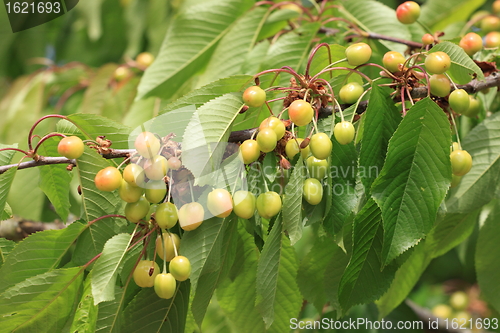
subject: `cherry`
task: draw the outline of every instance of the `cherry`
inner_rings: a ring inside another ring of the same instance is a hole
[[[148,287],[153,287],[156,276],[159,274],[160,270],[158,264],[155,262],[147,260],[141,260],[137,265],[133,273],[133,278],[135,282],[138,286],[143,288]],[[150,276],[150,269],[153,268],[153,272]]]
[[[448,99],[450,105],[452,109],[456,112],[460,114],[465,113],[468,109],[470,104],[470,100],[469,96],[465,90],[461,89],[457,89],[452,92],[451,93]]]
[[[336,124],[334,128],[334,135],[336,139],[340,144],[345,145],[351,143],[353,140],[355,135],[355,131],[354,127],[351,122],[347,121],[343,121],[341,122]]]
[[[158,203],[162,201],[165,197],[167,191],[166,186],[166,185],[163,180],[159,180],[157,181],[150,181],[146,184],[145,195],[146,199],[151,203]]]
[[[483,42],[481,37],[478,34],[471,32],[462,37],[462,38],[459,43],[459,46],[463,48],[466,53],[470,56],[472,56],[483,48],[482,47]]]
[[[76,159],[80,158],[83,154],[84,150],[84,143],[79,137],[75,136],[69,136],[61,139],[58,145],[58,153],[63,156],[69,159]]]
[[[264,218],[269,219],[278,214],[282,207],[282,202],[279,194],[273,191],[269,191],[259,195],[257,199],[256,204],[257,210],[260,216]]]
[[[434,41],[434,37],[431,34],[427,33],[423,35],[421,40],[424,45],[425,46],[433,44],[435,40]]]
[[[158,205],[155,212],[155,219],[159,227],[163,229],[169,229],[173,227],[177,223],[178,219],[178,212],[176,207],[173,203],[169,202],[165,202]]]
[[[356,102],[363,93],[364,91],[363,87],[358,83],[356,82],[350,82],[345,85],[341,88],[339,92],[339,96],[342,101],[347,104],[352,104]]]
[[[263,130],[265,128],[269,128],[273,129],[277,136],[277,140],[279,140],[284,136],[285,130],[285,126],[281,120],[273,116],[270,117],[265,119],[261,122],[261,123],[259,127],[259,131]]]
[[[244,91],[243,96],[243,102],[250,107],[259,107],[263,105],[265,103],[266,99],[266,93],[263,89],[258,86],[251,86]]]
[[[452,309],[450,306],[443,304],[438,304],[432,308],[432,314],[437,317],[440,318],[447,319],[445,318],[450,318],[452,315]]]
[[[487,33],[500,30],[500,18],[496,16],[492,15],[486,17],[481,20],[480,25],[481,30],[485,33]]]
[[[139,165],[132,163],[126,166],[123,172],[123,178],[126,182],[132,186],[137,187],[144,187],[145,185],[145,177],[143,168]]]
[[[305,159],[309,156],[310,150],[310,149],[309,145],[304,148],[301,149],[300,146],[304,139],[300,138],[295,138],[297,139],[291,138],[287,143],[285,147],[285,151],[288,158],[291,159],[298,153],[300,152],[302,156],[303,159]]]
[[[319,180],[323,179],[326,175],[328,168],[328,161],[325,159],[318,159],[313,156],[310,156],[306,161],[306,165],[310,176]]]
[[[168,171],[168,162],[166,158],[160,155],[156,155],[151,159],[146,160],[144,164],[144,168],[145,174],[149,179],[154,180],[160,180],[164,178]]]
[[[267,153],[272,151],[276,148],[277,142],[277,137],[275,131],[270,128],[264,128],[264,129],[258,132],[256,139],[259,147],[262,152]]]
[[[348,63],[352,66],[357,66],[361,65],[365,63],[370,59],[372,52],[371,48],[368,44],[360,42],[362,43],[357,43],[353,44],[346,48],[345,53]]]
[[[329,136],[324,133],[315,133],[311,138],[309,145],[313,156],[319,159],[325,159],[330,156],[332,148],[332,143]]]
[[[288,114],[290,119],[295,125],[299,126],[303,126],[308,124],[311,122],[314,115],[314,111],[310,103],[306,101],[298,99],[292,102],[288,109]]]
[[[494,31],[487,33],[486,36],[484,38],[484,46],[487,48],[495,48],[500,46],[500,32]]]
[[[247,139],[249,140],[246,140],[241,144],[239,148],[240,152],[240,157],[242,160],[244,164],[249,164],[255,162],[260,156],[260,147],[256,140],[251,139]]]
[[[221,189],[215,189],[208,194],[207,201],[207,205],[208,209],[212,215],[222,218],[224,218],[230,215],[233,209],[233,203],[231,194],[225,189],[219,188]]]
[[[474,98],[473,96],[469,95],[470,101],[469,107],[465,113],[464,114],[465,116],[473,118],[478,116],[481,106],[480,101]]]
[[[178,170],[181,168],[182,164],[182,163],[178,157],[173,156],[168,159],[168,168],[172,170]]]
[[[233,197],[234,207],[234,211],[237,216],[246,219],[250,219],[254,214],[256,206],[256,198],[252,192],[240,190],[234,193]]]
[[[397,7],[396,12],[397,18],[401,23],[406,24],[411,24],[415,22],[419,18],[420,14],[420,5],[413,1],[406,1]]]
[[[457,310],[463,310],[467,308],[469,302],[469,298],[467,294],[465,292],[461,291],[455,291],[450,297],[450,298],[449,302],[452,307]]]
[[[142,67],[148,67],[152,64],[154,60],[154,56],[151,53],[147,52],[142,52],[144,53],[140,53],[136,58],[136,62]]]
[[[442,74],[447,70],[448,70],[451,65],[451,60],[449,56],[444,52],[440,51],[439,51],[428,54],[425,60],[425,64],[426,68],[430,73],[437,74]]]
[[[452,170],[453,174],[457,176],[463,176],[469,172],[472,166],[472,158],[470,154],[466,151],[464,150],[454,150],[450,155]]]
[[[145,197],[140,197],[138,201],[136,202],[131,203],[127,203],[125,207],[125,216],[127,220],[133,223],[137,223],[141,220],[145,218],[149,212],[150,207],[149,203]]]
[[[122,180],[122,176],[120,172],[117,168],[109,166],[99,171],[96,175],[94,179],[95,184],[98,189],[102,191],[111,192],[119,188]]]
[[[163,244],[165,247],[165,252],[160,235],[157,236],[155,245],[156,247],[156,252],[161,259],[168,262],[172,260],[175,256],[175,252],[174,245],[178,252],[179,251],[180,245],[180,239],[178,235],[173,233],[163,232]],[[163,255],[166,254],[166,257]]]
[[[127,78],[132,75],[132,73],[128,67],[122,66],[120,66],[115,69],[114,74],[113,76],[116,81],[119,82]]]
[[[395,72],[400,71],[402,66],[405,62],[406,60],[404,56],[400,53],[396,51],[390,51],[386,53],[385,53],[382,60],[383,62],[384,67],[385,67],[391,72]]]
[[[453,174],[452,175],[452,180],[450,186],[450,188],[454,188],[454,187],[458,186],[458,185],[460,182],[462,178],[462,176],[457,176]]]
[[[134,144],[135,148],[140,155],[148,159],[152,158],[157,155],[159,151],[161,146],[160,141],[153,133],[149,132],[142,132],[137,137]]]
[[[203,222],[204,218],[204,210],[203,206],[199,203],[195,202],[191,202],[183,205],[178,212],[179,222],[180,225],[183,230],[190,231],[196,229]]]
[[[118,192],[121,199],[126,202],[129,203],[137,202],[143,194],[143,189],[139,187],[134,187],[124,180],[122,180],[121,185]]]
[[[190,277],[191,271],[191,265],[189,259],[184,256],[176,256],[170,261],[169,266],[169,270],[176,280],[180,281],[184,281],[188,279]]]
[[[157,275],[154,281],[154,289],[157,296],[164,299],[168,299],[172,298],[175,293],[176,287],[176,281],[172,274],[168,273],[162,273]]]
[[[430,85],[430,89],[432,94],[439,97],[444,97],[448,95],[450,93],[451,89],[451,83],[447,76],[443,74],[435,74],[431,76],[430,77],[429,81]]]
[[[306,201],[310,204],[312,205],[316,205],[320,203],[322,199],[323,195],[323,188],[321,184],[318,179],[314,178],[309,178],[304,181],[303,188],[303,196]]]

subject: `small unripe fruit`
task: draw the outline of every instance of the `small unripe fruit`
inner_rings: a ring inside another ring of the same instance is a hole
[[[220,189],[215,189],[208,194],[207,201],[207,205],[208,209],[212,215],[222,218],[224,218],[230,215],[233,209],[233,203],[231,195],[226,189]]]
[[[133,203],[127,203],[125,207],[125,216],[127,220],[133,223],[138,223],[138,222],[146,217],[149,211],[150,205],[148,201],[144,197],[140,197],[138,201]]]
[[[303,188],[303,196],[304,198],[308,203],[312,205],[316,205],[320,203],[322,199],[323,195],[323,188],[321,184],[317,179],[313,178],[309,178],[304,181]]]
[[[161,273],[156,276],[154,283],[154,289],[157,296],[164,299],[168,299],[172,298],[175,293],[176,287],[176,281],[172,274],[168,273]]]
[[[336,124],[334,128],[334,135],[336,139],[339,143],[343,145],[351,143],[353,140],[355,135],[355,131],[354,127],[351,122],[347,121],[343,121],[341,122]]]
[[[156,155],[151,159],[146,160],[144,164],[144,168],[145,174],[149,179],[154,180],[160,180],[164,178],[168,171],[168,162],[165,157],[160,155]]]
[[[273,116],[270,117],[265,119],[260,123],[259,130],[263,130],[265,128],[270,128],[274,130],[277,136],[277,140],[280,140],[284,135],[286,129],[285,126],[281,120]]]
[[[137,56],[136,61],[140,66],[145,67],[149,67],[152,63],[154,61],[154,57],[151,53],[147,52],[142,52],[144,53],[141,53]]]
[[[308,124],[311,122],[314,115],[314,111],[312,107],[309,102],[302,100],[294,100],[290,105],[288,109],[289,118],[295,125],[299,126],[303,126]]]
[[[119,82],[123,80],[132,75],[132,73],[129,68],[124,66],[119,66],[121,67],[116,68],[113,75],[115,80]]]
[[[139,187],[134,187],[124,180],[123,179],[120,187],[119,190],[119,195],[122,200],[128,203],[130,203],[137,202],[143,194],[143,189]]]
[[[102,191],[111,192],[119,188],[122,180],[122,176],[120,172],[117,168],[109,166],[99,171],[96,175],[94,179],[95,184],[98,189]]]
[[[465,116],[473,118],[478,116],[481,106],[480,101],[474,98],[473,96],[469,95],[470,102],[469,107],[465,113],[464,114]]]
[[[136,164],[132,163],[128,165],[124,168],[123,174],[123,178],[126,182],[132,186],[137,187],[144,187],[145,185],[145,177],[143,168]]]
[[[258,86],[251,86],[244,91],[243,96],[243,100],[245,104],[251,107],[259,107],[263,105],[265,103],[266,99],[266,93],[263,89]]]
[[[451,59],[446,53],[441,51],[437,51],[429,54],[425,60],[425,66],[428,72],[435,74],[442,74],[451,67]]]
[[[482,45],[483,43],[481,38],[478,34],[471,32],[462,37],[462,38],[459,43],[459,46],[463,48],[466,53],[470,56],[472,56],[476,53],[482,49]]]
[[[484,37],[484,47],[489,48],[495,48],[500,46],[500,32],[494,31],[490,32]]]
[[[386,53],[385,53],[382,60],[383,62],[384,67],[385,67],[391,72],[395,72],[400,71],[402,66],[405,62],[406,60],[404,56],[400,53],[396,51],[390,51]]]
[[[305,140],[301,138],[297,138],[295,139],[290,139],[287,143],[285,147],[285,151],[287,156],[289,159],[293,159],[294,156],[300,152],[303,159],[305,159],[309,156],[310,150],[310,149],[309,145],[304,148],[300,148],[301,143]]]
[[[429,45],[434,43],[434,37],[430,34],[428,33],[423,35],[421,40],[424,45],[424,46]]]
[[[240,156],[244,164],[249,164],[254,162],[260,157],[260,153],[261,149],[257,141],[252,139],[247,139],[249,140],[246,140],[241,144],[239,148],[240,152]]]
[[[500,18],[496,16],[492,15],[491,15],[482,19],[480,23],[481,30],[485,33],[487,33],[500,30]]]
[[[179,281],[183,281],[187,280],[190,276],[191,272],[191,265],[187,257],[181,256],[176,256],[170,261],[169,268],[170,273],[174,276],[175,279]]]
[[[63,156],[69,159],[77,159],[81,157],[84,151],[84,143],[79,137],[75,136],[69,136],[61,139],[58,145],[58,153]]]
[[[339,92],[339,96],[342,101],[347,104],[352,104],[356,102],[363,93],[364,91],[363,87],[358,83],[356,82],[350,82],[345,85],[341,88]]]
[[[472,165],[472,158],[470,154],[466,151],[464,150],[454,150],[450,155],[452,169],[452,173],[457,176],[463,176],[468,173],[471,169]]]
[[[258,132],[256,139],[259,146],[262,152],[267,153],[272,151],[276,148],[277,142],[277,137],[275,131],[270,128],[264,128],[264,129]]]
[[[204,218],[204,210],[203,206],[199,203],[195,202],[191,202],[183,205],[178,211],[179,223],[182,229],[189,231],[196,229],[203,222]]]
[[[356,43],[351,45],[345,50],[345,54],[348,62],[351,66],[357,66],[361,65],[365,63],[370,59],[372,52],[371,48],[368,44],[364,43]]]
[[[143,288],[148,287],[153,287],[156,276],[160,273],[159,265],[155,262],[147,260],[141,260],[137,265],[133,273],[133,278],[135,282],[138,286]],[[154,272],[150,275],[152,267]]]
[[[178,170],[181,168],[182,164],[182,163],[179,158],[173,156],[168,159],[168,168],[172,170]]]
[[[155,243],[157,255],[163,260],[168,262],[172,260],[175,256],[175,248],[178,252],[180,248],[180,239],[178,235],[173,233],[163,232],[163,247],[162,244],[162,240],[160,235],[158,235]]]
[[[445,318],[450,318],[452,315],[452,310],[450,306],[443,304],[439,304],[432,308],[432,314],[437,317],[440,318],[447,319]]]
[[[466,293],[462,291],[455,291],[450,297],[450,304],[454,309],[458,310],[462,310],[466,309],[467,305],[468,305],[469,299]]]
[[[450,95],[448,100],[450,105],[454,111],[460,114],[465,113],[468,109],[470,104],[470,100],[469,96],[465,90],[461,89],[455,89]]]
[[[280,197],[277,192],[272,191],[268,191],[259,195],[256,202],[257,210],[260,216],[264,218],[269,219],[273,217],[278,214],[282,206],[282,202]]]
[[[311,156],[306,160],[306,164],[308,172],[309,172],[309,176],[315,178],[319,180],[323,179],[325,177],[328,170],[328,161],[325,159],[318,159],[313,156]]]
[[[397,7],[396,12],[397,18],[401,23],[406,24],[411,24],[413,23],[419,18],[420,14],[420,5],[413,1],[407,1]]]
[[[159,180],[157,181],[150,181],[146,184],[145,195],[146,199],[151,203],[155,204],[161,202],[165,197],[167,192],[166,187],[166,185],[163,180]]]
[[[311,138],[310,144],[309,145],[313,156],[319,159],[325,159],[330,156],[332,148],[332,143],[329,137],[324,133],[315,133]]]
[[[159,151],[161,146],[160,141],[153,133],[149,132],[142,132],[137,137],[134,144],[135,148],[140,155],[148,159],[152,158],[157,155]]]
[[[176,207],[173,203],[169,202],[164,202],[166,203],[159,204],[156,209],[155,214],[155,219],[159,227],[163,229],[169,229],[173,227],[177,223],[178,219],[178,212]]]
[[[492,10],[494,14],[499,14],[500,12],[500,0],[495,0],[492,5]]]
[[[246,219],[250,219],[254,214],[256,206],[256,198],[252,192],[240,190],[234,193],[233,199],[234,207],[234,211],[237,216]]]
[[[435,74],[431,76],[429,80],[431,93],[436,96],[440,97],[444,97],[448,95],[450,93],[451,89],[451,83],[447,76],[443,74]]]

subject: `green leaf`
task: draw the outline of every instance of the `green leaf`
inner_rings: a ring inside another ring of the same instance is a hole
[[[11,218],[13,215],[12,209],[8,203],[6,201],[4,208],[2,212],[0,212],[0,221],[6,220]]]
[[[475,210],[490,202],[499,187],[500,178],[500,113],[496,113],[471,130],[462,143],[462,147],[471,154],[473,161],[473,165],[471,171],[462,178],[458,186],[450,191],[450,194],[446,202],[448,212],[457,213],[467,213]]]
[[[284,227],[288,232],[290,239],[291,245],[294,245],[302,236],[302,230],[303,226],[301,213],[302,209],[303,181],[305,176],[305,170],[302,157],[299,158],[293,170],[289,180],[284,190],[282,214],[283,212]]]
[[[255,288],[257,272],[257,252],[252,236],[244,230],[243,223],[238,223],[237,247],[236,256],[239,260],[233,265],[239,267],[238,274],[232,279],[228,277],[219,284],[216,293],[217,300],[224,313],[230,321],[233,330],[243,333],[260,333],[264,331],[264,323],[260,314],[255,306],[256,292]]]
[[[12,150],[3,150],[5,151],[0,151],[0,166],[4,166],[10,164],[14,155],[15,155],[16,151]],[[0,149],[11,148],[18,148],[18,145],[16,144],[12,145],[8,145],[0,144]]]
[[[381,269],[384,265],[382,254],[383,231],[382,224],[382,215],[380,209],[372,199],[369,200],[355,218],[353,228],[353,252],[349,263],[342,276],[339,287],[339,298],[340,304],[345,311],[357,304],[368,303],[377,299],[389,288],[397,268],[395,262]]]
[[[296,280],[297,263],[294,248],[290,246],[288,238],[283,233],[281,219],[276,219],[273,227],[267,239],[258,262],[256,287],[257,289],[257,306],[264,320],[267,330],[271,326],[271,331],[282,332],[289,330],[289,318],[296,318],[300,309],[301,299]]]
[[[95,332],[109,333],[114,332],[118,332],[118,327],[120,327],[122,323],[121,321],[123,316],[124,301],[124,293],[127,288],[127,286],[123,288],[115,287],[115,300],[107,302],[103,302],[98,305],[98,315],[96,324],[96,328]],[[93,306],[93,299],[92,304]]]
[[[498,282],[500,278],[500,263],[498,259],[500,255],[500,248],[498,245],[498,236],[500,232],[500,225],[498,222],[500,219],[500,203],[497,202],[479,232],[476,249],[475,258],[475,265],[479,286],[482,292],[481,295],[493,306],[496,311],[500,311],[500,300],[497,296],[500,292],[500,286]]]
[[[137,99],[153,95],[166,99],[170,98],[181,87],[183,83],[204,66],[211,51],[218,41],[230,30],[231,26],[239,16],[252,6],[252,2],[248,0],[224,0],[220,1],[208,1],[191,6],[179,13],[171,24],[159,54],[151,66],[146,70],[138,88]]]
[[[87,276],[85,280],[82,294],[77,309],[76,308],[74,319],[72,323],[70,333],[90,333],[96,331],[96,324],[98,312],[98,306],[94,305],[94,301],[92,295],[92,289],[91,284],[92,278],[92,273]]]
[[[382,169],[386,156],[389,141],[396,130],[401,120],[401,116],[390,95],[391,90],[382,88],[373,83],[370,95],[370,101],[364,116],[363,138],[361,142],[359,165],[359,169],[360,177],[367,192],[369,191],[373,182],[377,177]]]
[[[183,149],[183,165],[192,172],[196,178],[213,172],[218,170],[224,153],[231,130],[231,126],[239,111],[243,105],[241,98],[235,94],[226,94],[206,103],[197,110],[193,115],[189,124],[184,132],[182,145]]]
[[[0,238],[0,268],[6,260],[8,256],[12,251],[17,244],[14,241],[8,240],[4,238]]]
[[[18,284],[9,288],[0,295],[0,318],[2,318],[2,330],[10,332],[60,332],[72,312],[73,306],[82,282],[82,270],[78,267],[66,269],[60,269],[33,276]]]
[[[349,255],[346,254],[344,250],[335,244],[330,248],[332,255],[332,259],[327,263],[326,268],[324,275],[324,280],[322,284],[322,287],[325,292],[325,296],[327,300],[330,304],[337,312],[341,313],[341,308],[340,303],[338,298],[339,294],[339,287],[341,279],[346,268],[349,262]]]
[[[379,310],[379,318],[385,317],[403,302],[412,290],[431,261],[431,257],[427,252],[424,240],[415,247],[415,249],[410,256],[401,266],[397,271],[390,287],[387,291],[376,303]]]
[[[377,1],[351,0],[342,3],[344,7],[340,9],[340,12],[348,19],[356,23],[359,27],[367,32],[371,32],[393,37],[409,40],[411,39],[411,35],[407,27],[398,21],[394,10]],[[381,40],[381,43],[390,50],[392,50],[404,53],[407,47],[402,44],[398,44],[393,42]]]
[[[115,294],[115,286],[117,277],[123,266],[123,260],[126,252],[132,240],[132,236],[129,234],[123,233],[114,236],[105,243],[102,254],[96,262],[92,271],[93,276],[92,281],[92,295],[94,299],[94,304],[96,305],[102,302],[114,300]]]
[[[80,223],[76,222],[71,224],[66,228],[58,230],[48,230],[32,234],[17,245],[7,258],[0,270],[0,293],[20,282],[34,276],[57,268],[61,260],[81,233],[85,226]]]
[[[40,172],[40,182],[39,187],[49,199],[56,211],[63,221],[67,221],[70,207],[70,186],[72,175],[66,168],[66,165],[46,165],[38,168]],[[57,147],[59,141],[55,138],[48,138],[39,148],[39,153],[44,156],[58,156]]]
[[[216,48],[208,63],[205,71],[200,78],[198,85],[203,85],[218,79],[236,74],[242,73],[242,67],[244,63],[246,55],[252,50],[257,40],[257,37],[269,13],[266,7],[256,7],[244,14],[238,19],[225,36],[221,39]]]
[[[311,63],[310,70],[310,75],[316,75],[327,66],[334,62],[341,60],[346,58],[345,53],[346,47],[338,44],[329,44],[330,52],[328,52],[327,47],[321,47],[316,53]],[[320,76],[321,77],[328,80],[330,80],[330,75],[333,77],[344,75],[349,71],[339,70],[334,70]],[[335,67],[341,67],[354,68],[355,66],[349,65],[347,61],[343,61],[336,64]],[[329,57],[329,53],[331,54],[331,62]]]
[[[190,285],[189,281],[178,283],[178,288],[172,299],[167,300],[160,298],[155,293],[153,288],[143,288],[130,303],[125,310],[124,317],[124,324],[120,332],[126,333],[131,332],[184,332],[184,330],[188,309],[190,289]]]
[[[447,214],[444,219],[437,224],[428,235],[426,241],[426,245],[429,251],[429,255],[433,258],[443,255],[456,246],[463,242],[472,232],[477,221],[479,211],[468,214]]]
[[[9,170],[2,174],[0,174],[0,211],[3,212],[7,203],[7,199],[15,176],[17,171],[17,167],[14,167],[9,169]]]
[[[96,151],[86,147],[83,155],[77,162],[82,194],[83,217],[86,222],[92,221],[100,217],[110,214],[117,214],[122,205],[122,201],[116,192],[106,192],[100,191],[95,187],[94,178],[98,171],[110,165],[110,163],[99,155]],[[107,218],[92,224],[82,235],[76,245],[73,261],[79,265],[83,265],[99,253],[101,252],[107,240],[116,234],[122,231],[123,227],[128,223],[125,220],[116,218]]]
[[[429,0],[425,2],[421,8],[421,14],[419,20],[427,26],[432,27],[432,31],[441,31],[451,24],[460,21],[467,21],[472,13],[486,2],[485,0],[456,0],[452,1],[434,0]]]
[[[111,98],[111,91],[108,87],[109,83],[113,76],[115,71],[118,66],[115,64],[106,64],[98,69],[97,73],[90,80],[89,86],[85,91],[84,97],[79,112],[83,113],[96,115],[97,114],[101,114],[105,103],[107,99]]]
[[[431,228],[436,218],[438,209],[445,196],[451,180],[451,165],[449,157],[451,138],[450,124],[444,112],[430,98],[425,98],[414,105],[403,119],[389,143],[386,161],[378,178],[373,182],[372,189],[373,197],[381,209],[384,227],[384,237],[383,264],[386,265],[401,254],[418,243]]]
[[[482,71],[479,67],[465,52],[461,47],[457,45],[450,42],[441,42],[432,48],[429,52],[431,53],[439,51],[442,51],[448,54],[451,60],[451,66],[447,72],[456,84],[466,84],[470,82],[476,75],[479,80],[484,80],[484,75]]]

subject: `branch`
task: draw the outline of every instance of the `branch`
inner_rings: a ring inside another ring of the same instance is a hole
[[[377,33],[369,32],[363,37],[366,37],[370,39],[374,39],[385,40],[394,42],[406,45],[412,48],[418,49],[423,47],[422,43],[406,40],[389,36],[382,35]]]

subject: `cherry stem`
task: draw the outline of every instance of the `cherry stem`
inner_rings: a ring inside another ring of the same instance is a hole
[[[29,155],[29,153],[21,149],[15,148],[2,148],[1,150],[0,148],[0,152],[2,151],[6,151],[10,150],[20,152],[26,155]]]
[[[452,84],[455,90],[456,90],[458,89],[456,85],[453,81],[451,77],[450,77],[448,73],[445,72],[444,74],[445,74]]]
[[[290,70],[285,68],[280,68],[282,69],[272,69],[263,71],[255,75],[254,77],[257,77],[265,74],[272,73],[279,75],[277,74],[281,73],[287,73],[295,77],[301,84],[301,86],[305,87],[307,86],[306,84],[300,76],[294,70]]]
[[[422,73],[423,73],[426,80],[427,86],[427,96],[430,96],[430,85],[429,76],[425,70],[420,66],[419,65],[415,65],[411,67],[410,70],[414,68],[416,68],[420,69]],[[410,97],[411,99],[411,94]]]
[[[169,169],[170,173],[168,185],[168,192],[166,198],[164,202],[170,202],[172,187],[172,183],[173,173],[172,169]]]
[[[330,64],[332,62],[331,51],[328,43],[322,43],[317,45],[316,45],[310,53],[305,72],[305,77],[308,78],[309,78],[309,74],[310,66],[314,57],[318,51],[321,47],[325,47],[326,48],[328,52],[328,56],[329,62]],[[330,78],[332,78],[332,74],[330,71]]]
[[[32,143],[33,133],[37,125],[42,121],[49,118],[58,118],[67,120],[69,119],[65,116],[52,114],[53,115],[47,115],[39,119],[34,123],[29,132],[28,139],[28,144],[29,150],[33,150],[32,145]]]
[[[62,138],[66,137],[66,135],[59,133],[53,133],[46,135],[40,139],[40,140],[37,144],[34,149],[33,154],[36,154],[41,144],[48,139],[52,137],[62,137]]]
[[[192,201],[193,202],[195,202],[193,191],[193,189],[191,181],[188,181],[190,189],[190,193]]]
[[[319,76],[329,71],[338,70],[346,70],[357,74],[361,76],[371,83],[372,81],[372,79],[370,78],[365,74],[361,72],[351,68],[345,67],[332,67],[321,71],[311,78],[311,81],[315,81]],[[357,67],[362,67],[363,65],[359,66]]]
[[[273,102],[281,100],[288,98],[285,96],[286,97],[282,97],[266,101],[265,103],[267,104]]]
[[[351,123],[353,123],[355,115],[356,115],[356,111],[362,99],[372,88],[371,87],[369,88],[363,92],[361,96],[360,96],[356,102],[355,107],[353,111],[353,114],[351,119]]]
[[[403,86],[402,85],[400,94],[401,96],[402,108],[403,116],[406,116],[406,110],[404,94],[405,94],[405,86]]]
[[[169,231],[170,242],[171,241],[173,245],[175,257],[176,256],[180,255],[178,253],[177,247],[171,234],[170,233]]]
[[[463,149],[461,147],[460,137],[459,136],[457,124],[456,124],[454,115],[453,114],[450,110],[449,112],[452,122],[456,136],[458,145],[459,145],[459,149]]]

